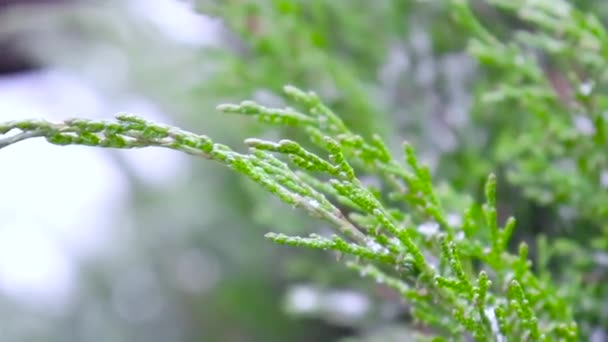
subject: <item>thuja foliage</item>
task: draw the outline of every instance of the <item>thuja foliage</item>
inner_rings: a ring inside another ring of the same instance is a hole
[[[380,114],[392,113],[398,117],[414,117],[419,101],[407,101],[394,108],[376,98],[392,93],[391,89],[377,88],[377,74],[393,46],[407,45],[412,28],[403,24],[412,22],[433,34],[433,52],[422,59],[440,58],[447,50],[466,48],[469,55],[477,62],[474,83],[474,99],[466,127],[457,127],[458,145],[454,152],[441,155],[436,172],[438,179],[448,179],[455,190],[476,195],[478,183],[492,171],[497,174],[502,197],[497,203],[500,213],[516,213],[521,227],[515,231],[516,239],[509,244],[510,251],[517,250],[517,240],[528,241],[535,271],[544,282],[553,282],[574,312],[583,340],[595,330],[605,331],[608,318],[605,301],[608,295],[606,251],[608,247],[607,205],[608,161],[606,157],[608,41],[605,1],[571,0],[452,0],[428,2],[424,5],[405,0],[339,2],[335,1],[244,1],[232,2],[240,6],[220,6],[217,12],[232,30],[242,37],[248,50],[233,66],[231,77],[221,77],[224,86],[246,79],[255,87],[289,80],[319,92],[355,131],[364,135],[379,128],[372,121]],[[441,140],[441,132],[432,131],[426,142],[416,130],[407,130],[408,137],[423,152],[436,140]],[[436,187],[449,215],[462,209],[461,196],[449,197]],[[441,93],[453,80],[440,78],[434,89]],[[398,88],[399,98],[411,96],[411,89]],[[434,108],[414,122],[421,122],[436,114]],[[490,230],[478,230],[477,235],[490,240]],[[416,51],[406,54],[410,60],[416,60]],[[413,62],[415,70],[424,65]],[[403,78],[415,78],[411,72]]]
[[[247,50],[241,59],[230,60],[230,78],[222,72],[213,90],[246,97],[261,86],[276,88],[286,80],[320,91],[327,106],[315,95],[289,86],[284,91],[295,108],[269,108],[255,102],[220,106],[221,111],[252,116],[266,123],[290,128],[297,141],[248,139],[249,153],[240,153],[205,136],[162,125],[130,115],[120,115],[112,122],[76,119],[58,123],[30,120],[3,124],[0,128],[0,148],[28,138],[43,137],[53,144],[118,148],[165,147],[218,162],[245,176],[286,203],[333,225],[336,235],[287,236],[279,232],[266,235],[275,243],[333,251],[351,269],[398,292],[409,305],[415,321],[433,329],[419,329],[421,338],[495,340],[575,340],[587,338],[595,327],[605,327],[606,263],[600,259],[608,246],[607,211],[608,164],[606,153],[608,33],[596,15],[601,2],[550,0],[494,0],[480,1],[450,0],[433,3],[433,16],[448,12],[453,20],[444,26],[466,31],[469,54],[480,64],[470,130],[487,133],[482,145],[464,132],[454,156],[443,156],[439,172],[447,173],[454,189],[432,182],[430,169],[422,163],[411,145],[394,147],[371,133],[383,132],[387,113],[370,87],[394,38],[403,35],[402,14],[414,4],[409,1],[234,1],[234,6],[219,6],[221,18],[245,40]],[[519,230],[514,219],[498,220],[497,207],[509,201],[496,199],[497,182],[508,185],[506,190],[523,194],[510,207],[527,215],[519,215]],[[467,186],[481,178],[486,179],[481,204],[467,200],[455,191],[475,191]],[[525,217],[537,207],[550,208],[554,218],[531,224]],[[449,40],[451,48],[459,43],[462,34]],[[378,37],[376,32],[394,32]],[[585,5],[591,13],[581,11]],[[329,107],[340,113],[341,119]]]
[[[599,16],[603,2],[585,2],[584,6],[598,6],[585,12],[573,1],[557,0],[511,1],[493,0],[487,2],[503,19],[517,22],[517,28],[503,33],[485,22],[466,1],[452,1],[454,19],[471,33],[468,50],[488,73],[479,83],[478,98],[473,114],[481,126],[494,132],[488,139],[485,150],[478,152],[493,159],[492,165],[500,170],[510,185],[518,188],[536,207],[549,212],[553,218],[546,219],[531,228],[542,232],[536,239],[538,261],[543,264],[567,262],[565,267],[552,267],[552,276],[559,280],[560,292],[566,296],[574,309],[582,331],[590,332],[589,325],[606,326],[607,318],[604,301],[607,295],[604,255],[608,245],[607,211],[608,161],[606,155],[608,119],[606,90],[608,82],[608,31]]]
[[[453,222],[435,187],[428,167],[420,163],[412,146],[405,143],[399,153],[392,153],[379,136],[366,139],[350,131],[333,111],[324,105],[316,94],[288,86],[283,91],[298,108],[269,108],[251,101],[218,106],[219,111],[251,116],[266,123],[293,126],[304,131],[311,141],[307,144],[289,140],[275,142],[257,139],[247,139],[248,153],[240,153],[205,136],[152,122],[127,114],[119,114],[114,121],[73,119],[58,123],[36,120],[10,122],[0,125],[0,148],[34,137],[42,137],[55,145],[79,145],[124,149],[155,146],[169,148],[221,163],[253,181],[288,205],[302,209],[312,216],[329,222],[335,230],[335,235],[288,236],[280,233],[268,233],[265,237],[279,244],[335,251],[348,266],[361,274],[396,290],[412,307],[412,314],[416,321],[432,329],[424,338],[472,337],[479,341],[530,340],[539,341],[578,340],[578,329],[569,303],[560,298],[551,282],[539,280],[532,271],[526,243],[520,243],[517,254],[509,253],[507,246],[516,224],[512,217],[503,223],[498,222],[496,208],[496,177],[490,174],[485,185],[485,203],[470,205],[462,214],[463,222]],[[363,175],[377,177],[382,188],[366,185],[362,180]]]
[[[464,1],[453,1],[454,15],[472,34],[469,46],[469,52],[491,71],[500,75],[500,81],[483,90],[482,101],[484,116],[492,118],[494,124],[503,125],[496,138],[494,154],[497,161],[510,164],[508,175],[511,182],[525,189],[526,195],[542,204],[563,205],[576,208],[576,216],[603,222],[608,212],[604,204],[608,199],[605,191],[595,191],[597,183],[604,184],[608,181],[606,158],[602,148],[606,145],[606,98],[603,93],[607,80],[608,32],[594,14],[579,11],[568,1],[510,1],[494,0],[488,2],[509,15],[513,14],[531,28],[516,30],[507,40],[487,28],[474,14]],[[515,142],[512,135],[519,135]],[[503,110],[507,108],[512,109],[507,113]]]

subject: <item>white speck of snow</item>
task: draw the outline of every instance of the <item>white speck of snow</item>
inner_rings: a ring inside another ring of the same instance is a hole
[[[594,84],[592,81],[588,81],[580,84],[579,89],[580,94],[584,96],[589,96],[593,90]]]
[[[458,231],[455,236],[455,240],[457,241],[461,241],[465,239],[465,237],[466,237],[464,232],[462,231]]]
[[[600,177],[600,184],[604,189],[608,188],[608,170],[605,170],[601,172]]]
[[[313,199],[308,202],[310,207],[314,208],[315,209],[319,208],[320,207],[320,203],[317,200]]]
[[[596,252],[594,255],[594,259],[597,264],[603,267],[607,267],[608,265],[608,253],[604,252]]]
[[[352,320],[363,318],[368,312],[371,306],[369,298],[363,294],[352,291],[335,291],[326,294],[323,303],[324,309],[329,312],[333,312],[337,316]]]
[[[396,237],[391,237],[389,240],[391,244],[395,246],[400,247],[402,246],[402,242]]]
[[[447,215],[447,223],[451,226],[455,227],[456,226],[460,226],[462,223],[462,216],[456,213],[451,213]]]
[[[377,242],[371,239],[367,239],[366,243],[368,248],[369,248],[375,253],[379,253],[383,252],[384,253],[388,252],[385,247],[384,247]]]
[[[582,115],[578,115],[573,118],[575,128],[581,133],[585,135],[593,135],[595,132],[595,128],[591,119],[586,116]]]
[[[438,233],[439,231],[439,224],[436,222],[427,222],[420,224],[418,227],[419,232],[427,236],[432,236]]]
[[[302,314],[313,313],[317,311],[320,307],[321,303],[321,295],[318,290],[310,286],[306,285],[299,285],[291,288],[288,293],[286,299],[286,304],[287,310],[293,313]]]
[[[497,319],[494,312],[494,308],[490,307],[489,307],[484,310],[484,311],[487,317],[490,322],[492,331],[497,342],[505,342],[506,340],[504,336],[500,333],[500,331]]]

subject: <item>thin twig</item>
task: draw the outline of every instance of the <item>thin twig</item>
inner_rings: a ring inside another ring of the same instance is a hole
[[[37,131],[28,131],[19,133],[13,136],[8,137],[1,139],[0,140],[0,149],[16,143],[20,141],[36,137],[40,137],[44,136],[44,132],[39,130],[35,130]]]

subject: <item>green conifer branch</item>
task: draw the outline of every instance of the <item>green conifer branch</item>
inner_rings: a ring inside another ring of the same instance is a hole
[[[265,237],[278,244],[334,251],[349,257],[348,266],[394,289],[415,307],[412,312],[419,321],[446,333],[470,333],[476,340],[483,341],[517,337],[526,334],[532,340],[542,340],[552,336],[577,336],[576,327],[567,314],[537,308],[548,308],[545,303],[560,301],[556,294],[541,286],[531,271],[526,245],[522,244],[518,256],[511,255],[505,250],[516,223],[512,218],[500,230],[496,215],[496,178],[491,174],[486,185],[486,202],[479,211],[473,205],[466,213],[462,230],[464,237],[456,239],[457,227],[450,226],[428,168],[418,162],[414,148],[407,144],[404,148],[404,164],[398,162],[378,136],[366,139],[349,131],[336,114],[325,106],[314,93],[302,91],[294,87],[286,87],[285,92],[295,103],[308,109],[305,113],[289,109],[273,109],[248,101],[235,105],[224,105],[217,107],[224,112],[251,115],[265,122],[297,127],[310,134],[311,141],[327,153],[325,158],[292,140],[268,141],[250,138],[244,142],[250,147],[249,153],[239,153],[222,144],[214,143],[209,137],[151,122],[132,115],[119,114],[114,121],[71,119],[57,124],[34,119],[0,124],[0,148],[34,137],[43,137],[55,145],[80,145],[124,149],[156,146],[172,149],[218,162],[247,177],[287,204],[304,210],[309,214],[332,224],[337,234],[328,238],[313,234],[308,237],[289,236],[278,233],[268,233]],[[393,208],[373,187],[365,186],[359,178],[360,173],[377,175],[400,196],[393,196]],[[426,233],[416,227],[429,220],[440,228]],[[480,225],[489,231],[490,241],[479,239]],[[472,260],[482,261],[488,269],[475,271]],[[334,200],[350,209],[346,214],[335,205]],[[400,203],[413,210],[407,213],[399,209]],[[442,260],[438,265],[432,260]],[[490,269],[494,275],[490,280]]]

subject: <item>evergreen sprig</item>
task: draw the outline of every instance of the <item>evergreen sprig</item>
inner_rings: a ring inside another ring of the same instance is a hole
[[[568,266],[553,268],[553,279],[568,279],[555,284],[569,304],[564,310],[573,310],[582,324],[596,325],[605,331],[608,315],[602,305],[594,305],[606,297],[606,266],[597,261],[597,255],[603,255],[608,247],[608,206],[608,160],[606,156],[608,120],[608,95],[608,30],[600,18],[598,7],[591,11],[589,1],[543,0],[487,0],[487,4],[505,17],[520,23],[506,34],[484,24],[481,17],[475,13],[474,1],[454,0],[450,2],[456,21],[470,33],[469,52],[489,73],[485,83],[477,82],[483,90],[472,114],[477,112],[479,123],[484,129],[499,128],[485,155],[493,160],[492,165],[505,171],[505,181],[536,206],[553,210],[557,219],[544,223],[542,230],[550,236],[551,246],[547,248],[547,236],[536,237],[537,243],[528,247],[537,254],[543,279],[537,286],[549,284],[549,273],[544,269],[552,258]],[[530,266],[519,260],[516,265],[518,275],[525,274]],[[520,246],[520,259],[527,258],[528,246]],[[507,225],[503,234],[511,236],[513,226]],[[591,328],[586,327],[582,338],[589,338]],[[505,246],[504,241],[498,241],[499,246]],[[585,277],[591,273],[598,276]]]
[[[516,222],[510,218],[502,229],[498,225],[496,211],[496,178],[491,174],[486,184],[486,202],[479,211],[474,204],[465,212],[465,222],[461,227],[450,224],[428,167],[420,163],[412,146],[404,144],[402,160],[395,159],[380,137],[365,138],[350,131],[338,116],[325,106],[316,94],[288,86],[284,89],[286,97],[305,110],[271,108],[249,101],[236,105],[222,105],[217,108],[222,112],[249,115],[267,123],[295,126],[306,132],[318,153],[291,139],[275,142],[248,138],[249,153],[239,153],[202,135],[148,121],[132,115],[120,114],[112,121],[73,119],[58,123],[36,120],[27,120],[0,124],[0,148],[34,137],[42,137],[55,145],[80,145],[122,149],[152,147],[169,148],[218,162],[247,177],[287,204],[304,210],[311,215],[331,223],[337,233],[329,238],[314,234],[307,237],[290,236],[271,232],[265,236],[277,244],[335,251],[347,257],[348,266],[394,289],[413,306],[412,313],[417,321],[435,329],[436,334],[447,336],[462,336],[466,332],[479,341],[530,340],[549,341],[558,338],[574,342],[579,334],[570,310],[560,310],[565,306],[551,285],[540,281],[531,271],[526,245],[522,244],[518,255],[511,255],[506,248]],[[376,175],[392,192],[387,199],[360,179],[361,175]],[[421,227],[426,224],[438,227],[429,231]]]

